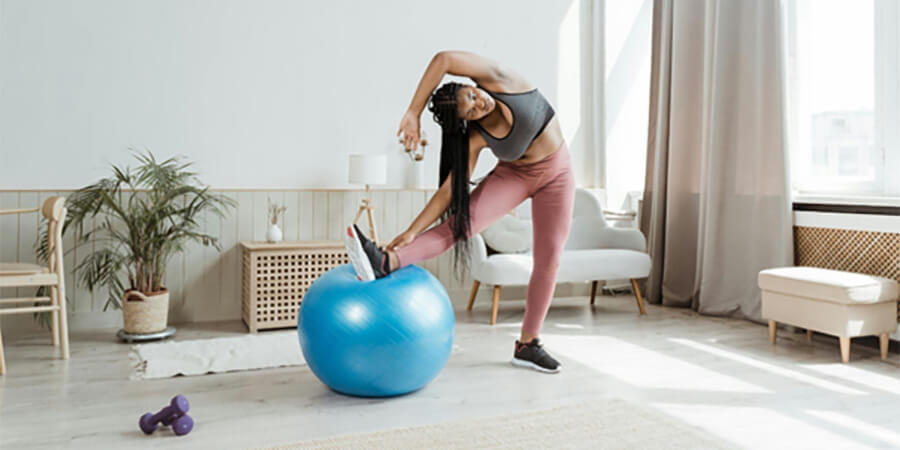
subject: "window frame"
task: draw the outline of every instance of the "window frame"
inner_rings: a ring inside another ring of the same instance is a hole
[[[873,0],[874,64],[873,144],[881,158],[881,164],[875,164],[875,180],[857,181],[839,181],[822,177],[817,181],[799,171],[812,168],[812,142],[798,134],[802,126],[805,131],[812,117],[803,117],[800,110],[801,100],[806,94],[795,88],[801,77],[798,61],[798,38],[797,19],[799,2],[795,0],[787,3],[785,24],[786,28],[789,91],[788,120],[790,135],[789,156],[792,167],[791,173],[794,201],[798,203],[847,204],[857,205],[862,203],[893,206],[900,203],[900,30],[900,3],[892,0]]]

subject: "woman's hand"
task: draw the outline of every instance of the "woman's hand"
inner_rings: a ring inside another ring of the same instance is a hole
[[[393,250],[397,248],[403,247],[409,244],[416,238],[416,234],[408,230],[399,235],[390,242],[385,248],[388,250]]]
[[[397,136],[401,137],[404,147],[410,151],[415,151],[419,145],[420,137],[420,120],[417,114],[411,111],[407,111],[402,118],[397,134]]]

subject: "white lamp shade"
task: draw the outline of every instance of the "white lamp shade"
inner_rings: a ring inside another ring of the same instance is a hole
[[[353,184],[372,185],[377,185],[386,184],[387,166],[387,157],[383,154],[351,154],[349,162],[349,183]]]

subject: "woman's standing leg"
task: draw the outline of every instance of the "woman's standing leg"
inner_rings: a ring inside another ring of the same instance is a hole
[[[552,299],[562,252],[568,236],[573,210],[575,182],[567,157],[555,176],[532,196],[533,246],[533,269],[527,290],[526,307],[522,328],[520,342],[526,343],[538,336]]]
[[[516,172],[505,165],[498,165],[472,192],[470,200],[470,236],[480,232],[524,201],[528,196],[533,184],[533,180]],[[395,250],[399,262],[396,269],[441,255],[455,244],[448,220],[441,224],[433,227],[419,235],[408,245]]]

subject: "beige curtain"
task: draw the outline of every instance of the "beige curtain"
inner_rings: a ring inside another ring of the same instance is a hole
[[[779,0],[654,0],[650,113],[646,176],[641,223],[653,264],[646,295],[651,302],[694,308],[703,313],[760,320],[760,296],[756,279],[760,269],[791,264],[793,254],[786,125],[783,5]]]

